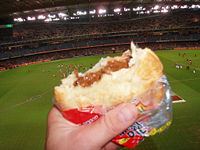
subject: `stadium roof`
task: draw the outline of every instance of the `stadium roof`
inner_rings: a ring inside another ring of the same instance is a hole
[[[97,0],[4,0],[0,1],[0,17],[10,15],[16,17],[16,16],[31,15],[47,12],[57,11],[61,11],[66,9],[67,7],[69,12],[70,9],[85,8],[91,8],[103,5],[104,6],[114,7],[121,6],[126,6],[142,4],[144,5],[149,4],[162,3],[199,3],[199,0],[98,0],[98,3]]]

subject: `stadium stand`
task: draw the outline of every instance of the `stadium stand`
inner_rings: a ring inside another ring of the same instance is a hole
[[[177,11],[166,14],[155,15],[147,17],[143,17],[135,19],[129,19],[125,21],[104,22],[98,23],[99,22],[89,23],[74,23],[68,24],[61,22],[52,23],[38,22],[30,22],[18,23],[14,25],[14,32],[13,37],[0,37],[0,54],[1,67],[10,68],[15,65],[26,63],[35,61],[60,59],[70,57],[92,55],[109,53],[108,49],[113,49],[111,53],[120,48],[124,50],[124,46],[128,50],[128,44],[132,41],[136,43],[141,47],[149,47],[154,50],[161,49],[173,49],[179,47],[187,48],[188,47],[200,47],[200,21],[199,10],[185,10],[183,11]]]

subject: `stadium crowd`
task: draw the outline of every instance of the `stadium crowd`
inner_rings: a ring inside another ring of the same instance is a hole
[[[14,34],[12,38],[0,37],[0,43],[16,41],[36,40],[48,38],[71,36],[84,35],[120,33],[133,31],[137,34],[131,35],[125,35],[118,37],[105,37],[83,40],[73,40],[70,42],[55,42],[39,43],[39,42],[28,44],[20,44],[12,46],[0,46],[0,68],[4,68],[9,69],[30,62],[34,62],[59,59],[82,56],[112,53],[118,53],[128,49],[129,47],[128,43],[131,41],[138,43],[139,47],[148,47],[154,50],[163,49],[188,48],[200,48],[200,20],[199,11],[190,12],[182,11],[183,12],[165,14],[148,17],[121,22],[115,22],[92,24],[73,24],[53,23],[41,23],[37,22],[23,23],[14,26]],[[170,30],[170,29],[179,28],[176,32]],[[122,43],[121,45],[117,45],[117,43]],[[159,32],[164,30],[166,32]]]
[[[165,14],[157,15],[146,17],[142,17],[139,19],[130,19],[126,21],[121,22],[95,23],[76,24],[72,24],[60,23],[57,22],[53,23],[42,23],[36,22],[22,23],[14,26],[13,30],[14,34],[12,38],[5,37],[0,39],[1,42],[11,42],[29,40],[33,40],[62,37],[79,35],[111,33],[114,32],[127,32],[131,31],[152,30],[159,30],[177,28],[184,28],[196,26],[200,26],[200,20],[199,11],[195,11],[191,13],[191,12],[184,11],[182,12]],[[199,30],[191,31],[189,32],[196,32],[200,33],[200,28]],[[186,33],[186,29],[181,32]]]
[[[35,62],[48,61],[60,59],[70,58],[77,57],[88,56],[97,55],[110,54],[117,53],[121,53],[129,49],[130,49],[130,45],[128,44],[116,45],[97,47],[92,47],[80,49],[76,49],[70,50],[60,51],[48,53],[49,52],[45,53],[34,55],[36,54],[24,56],[11,58],[9,59],[1,60],[0,67],[0,68],[11,69],[17,67],[21,65]],[[178,48],[178,49],[183,48],[192,48],[190,49],[200,48],[200,42],[163,42],[161,43],[152,42],[148,43],[137,43],[137,46],[143,48],[147,47],[153,50],[160,50],[158,49],[166,50]]]
[[[60,59],[77,57],[86,56],[96,55],[109,54],[117,52],[121,52],[127,50],[129,46],[127,45],[122,45],[124,46],[108,47],[99,47],[87,49],[73,50],[63,51],[51,53],[35,55],[26,56],[14,58],[12,58],[1,61],[0,66],[0,68],[11,69],[17,67],[21,65],[30,63],[35,62],[39,62],[47,60],[55,60]]]

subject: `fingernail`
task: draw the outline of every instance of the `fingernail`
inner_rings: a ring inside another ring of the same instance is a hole
[[[119,109],[119,113],[118,115],[120,120],[125,123],[130,121],[135,120],[135,119],[137,115],[137,111],[134,105],[133,104],[125,103],[123,104],[122,105],[120,111]]]

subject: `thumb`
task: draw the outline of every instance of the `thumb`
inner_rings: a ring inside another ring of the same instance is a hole
[[[88,139],[94,142],[90,142],[95,144],[95,146],[101,147],[107,143],[116,136],[121,133],[129,127],[134,123],[137,117],[137,109],[135,105],[130,103],[122,103],[112,110],[107,113],[98,120],[95,122],[85,127],[84,131],[88,136],[86,137],[91,137],[91,139]]]

